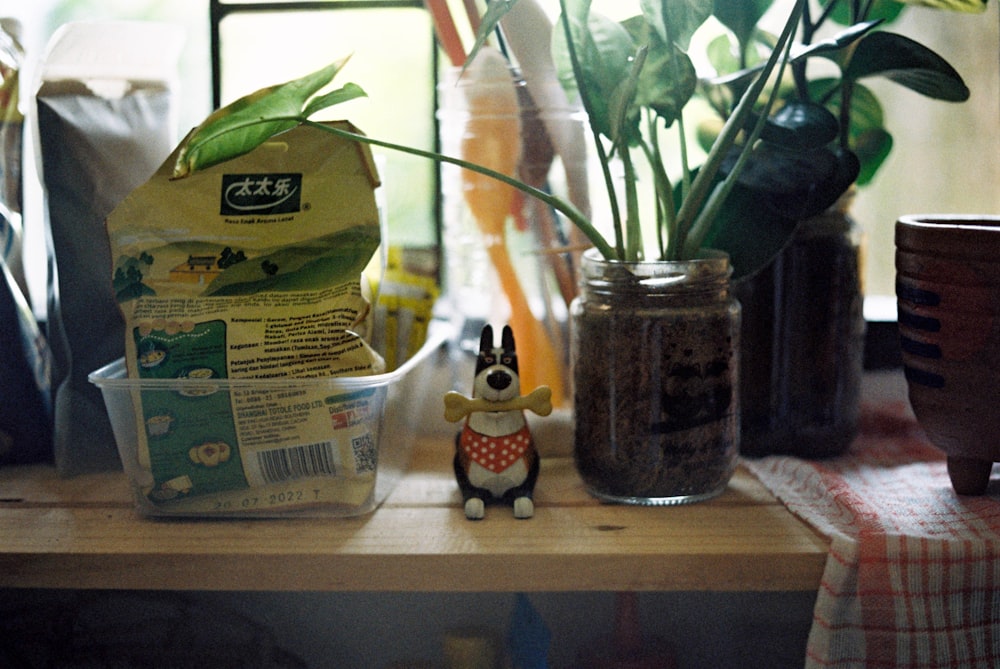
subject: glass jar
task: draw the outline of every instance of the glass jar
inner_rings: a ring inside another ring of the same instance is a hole
[[[834,456],[845,452],[857,433],[859,420],[865,325],[861,279],[861,235],[857,224],[847,213],[853,189],[827,212],[800,223],[788,244],[772,263],[753,275],[734,281],[734,291],[743,308],[741,374],[741,453],[750,456],[781,454],[810,458]]]
[[[542,384],[551,387],[555,407],[563,406],[569,382],[567,337],[569,304],[576,294],[574,259],[567,250],[577,244],[575,228],[551,207],[489,177],[446,163],[441,166],[441,194],[446,294],[461,351],[475,355],[483,325],[507,323],[514,329],[521,363],[521,386],[529,390]],[[583,212],[590,212],[586,136],[586,115],[573,106],[541,108],[534,102],[531,91],[517,69],[482,58],[482,54],[466,69],[447,69],[438,88],[440,145],[442,153],[494,169],[568,200]]]
[[[580,296],[572,304],[571,354],[575,413],[574,460],[590,493],[605,501],[646,505],[669,505],[696,502],[716,496],[725,489],[737,465],[739,430],[738,368],[739,364],[740,307],[729,291],[730,266],[727,254],[707,251],[702,258],[685,261],[651,262],[608,262],[593,250],[583,254]]]

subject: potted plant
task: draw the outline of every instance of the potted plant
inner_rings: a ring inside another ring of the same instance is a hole
[[[500,172],[463,160],[346,132],[357,140],[450,163],[497,179],[538,198],[564,214],[595,246],[585,257],[583,294],[575,306],[574,349],[577,463],[591,491],[607,499],[646,504],[678,503],[706,498],[724,490],[735,467],[738,445],[738,402],[736,382],[740,309],[728,291],[729,261],[724,253],[704,250],[702,243],[765,125],[778,89],[765,94],[768,79],[787,64],[792,33],[802,10],[801,0],[795,2],[773,51],[742,92],[704,163],[696,170],[688,166],[682,142],[683,174],[676,185],[668,178],[657,134],[671,125],[683,126],[682,110],[695,91],[696,76],[683,50],[696,29],[712,14],[711,0],[642,2],[643,14],[620,24],[591,13],[585,0],[561,0],[562,15],[556,48],[587,111],[614,216],[612,237],[606,238],[590,220],[569,203]],[[353,83],[319,97],[312,97],[340,70],[338,63],[305,78],[254,93],[214,113],[185,139],[178,153],[175,177],[248,150],[277,133],[301,123],[344,135],[342,130],[308,120],[317,110],[364,93]],[[656,250],[647,252],[639,210],[633,152],[649,161],[654,175],[655,209]],[[491,3],[479,35],[489,34],[513,3]],[[624,170],[623,195],[611,173],[612,160],[620,160]],[[720,171],[732,148],[742,142],[744,148],[722,177]]]
[[[864,81],[881,76],[932,99],[961,103],[970,95],[960,75],[939,54],[893,30],[893,24],[910,4],[970,12],[983,11],[986,0],[960,0],[956,2],[827,0],[806,6],[800,18],[799,40],[781,94],[780,110],[748,163],[709,243],[730,253],[735,267],[734,287],[743,307],[741,379],[742,423],[741,451],[748,455],[783,453],[814,457],[843,453],[853,438],[858,422],[864,339],[858,230],[848,213],[855,189],[869,184],[892,148],[892,137],[884,126],[885,113],[879,100]],[[716,0],[716,15],[730,29],[706,50],[719,75],[706,90],[706,97],[723,117],[729,108],[726,100],[744,87],[774,40],[759,24],[774,1]],[[754,240],[788,237],[792,237],[773,260],[766,259],[774,246],[766,245],[761,255]]]
[[[537,198],[562,213],[594,246],[583,258],[581,295],[574,304],[573,346],[576,423],[575,459],[590,490],[605,499],[646,504],[670,504],[707,498],[723,490],[736,464],[739,412],[736,378],[740,351],[739,308],[729,290],[729,255],[709,248],[725,243],[735,229],[748,228],[755,244],[733,249],[746,257],[769,259],[787,243],[796,225],[772,226],[765,235],[732,215],[747,189],[764,149],[822,147],[834,140],[828,129],[819,137],[811,123],[796,127],[795,105],[786,102],[773,116],[770,112],[785,89],[767,84],[790,63],[800,68],[807,58],[851,49],[873,26],[864,26],[791,56],[792,34],[808,14],[804,0],[795,0],[765,59],[725,82],[727,101],[715,103],[726,119],[701,165],[692,168],[685,138],[685,108],[697,89],[697,78],[686,51],[693,33],[714,13],[724,22],[741,15],[741,4],[707,0],[641,2],[641,14],[620,24],[591,12],[587,0],[559,0],[562,11],[554,41],[555,58],[566,75],[564,83],[582,97],[613,211],[612,233],[606,238],[590,219],[567,202],[508,175],[464,160],[353,134],[357,140],[454,164],[499,180]],[[253,94],[217,112],[187,138],[178,158],[178,174],[246,150],[282,130],[304,122],[330,132],[345,132],[308,120],[315,111],[363,93],[354,84],[313,99],[340,68],[334,65],[307,78]],[[648,162],[653,183],[652,215],[641,221],[637,162]],[[660,134],[678,131],[680,178],[668,177]],[[485,40],[514,2],[491,2],[479,34]],[[851,165],[850,152],[837,151],[837,165]],[[620,161],[623,179],[612,176],[612,161]],[[756,33],[744,30],[743,43]],[[841,130],[834,117],[834,136]]]

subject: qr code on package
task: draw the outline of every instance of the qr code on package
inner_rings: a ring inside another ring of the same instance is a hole
[[[374,438],[369,431],[363,434],[353,438],[351,443],[355,461],[356,471],[360,473],[374,472],[377,467],[377,450]]]

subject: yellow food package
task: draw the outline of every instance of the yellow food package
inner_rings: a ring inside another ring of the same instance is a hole
[[[176,151],[149,181],[133,191],[107,218],[113,266],[113,285],[126,322],[125,355],[129,379],[177,379],[179,392],[135,392],[139,464],[149,472],[144,494],[157,505],[197,512],[231,509],[235,503],[250,511],[247,500],[271,500],[269,507],[363,503],[374,485],[374,454],[357,446],[378,443],[365,422],[349,416],[365,416],[365,397],[328,397],[320,384],[282,392],[267,388],[220,392],[213,379],[289,379],[371,375],[384,371],[384,361],[363,338],[371,311],[361,276],[380,242],[379,216],[374,194],[379,179],[367,146],[309,126],[298,126],[271,139],[251,152],[178,179],[170,178]],[[339,127],[357,132],[349,123],[338,122]]]

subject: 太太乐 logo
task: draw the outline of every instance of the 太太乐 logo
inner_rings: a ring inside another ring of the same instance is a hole
[[[220,215],[266,215],[295,213],[300,211],[300,200],[302,175],[297,173],[291,174],[269,174],[223,174]]]

